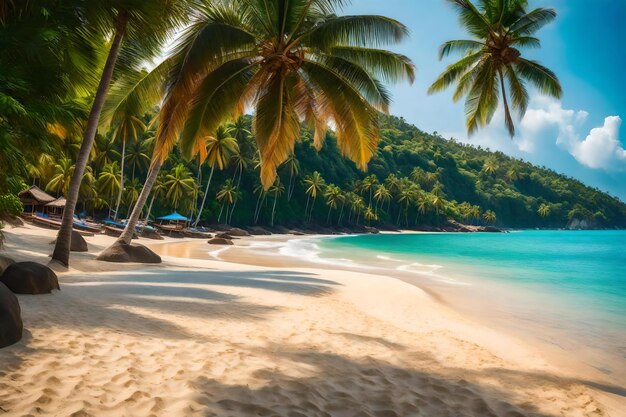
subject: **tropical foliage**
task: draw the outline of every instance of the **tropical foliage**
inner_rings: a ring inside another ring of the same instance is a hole
[[[503,104],[505,125],[511,136],[514,136],[515,129],[510,107],[517,111],[520,117],[526,113],[529,97],[525,83],[529,83],[544,94],[559,98],[562,92],[557,76],[550,70],[537,62],[523,57],[520,49],[540,47],[540,40],[535,36],[536,32],[555,18],[557,13],[552,9],[540,8],[528,11],[528,0],[477,0],[477,6],[470,0],[447,0],[456,8],[462,25],[474,39],[468,40],[454,40],[444,43],[439,50],[441,59],[454,52],[464,53],[462,59],[450,65],[430,87],[429,93],[442,91],[455,82],[457,86],[452,99],[456,101],[465,96],[465,111],[467,119],[467,129],[470,134],[490,123],[501,97]],[[512,99],[510,106],[507,95]]]

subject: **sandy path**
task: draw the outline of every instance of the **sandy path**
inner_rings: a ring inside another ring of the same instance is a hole
[[[624,396],[600,393],[578,378],[565,378],[540,357],[517,342],[468,321],[434,301],[420,289],[400,281],[351,272],[296,268],[268,268],[207,261],[168,258],[162,266],[114,265],[92,261],[93,253],[76,255],[73,270],[60,276],[62,291],[49,296],[20,296],[27,335],[20,344],[0,350],[0,416],[46,415],[55,416],[345,416],[349,417],[418,416],[538,416],[618,416]],[[19,259],[45,260],[53,232],[30,228],[8,230],[7,253]],[[87,239],[94,253],[106,245],[111,238],[100,236]]]

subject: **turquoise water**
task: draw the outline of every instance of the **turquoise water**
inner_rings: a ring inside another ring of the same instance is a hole
[[[500,324],[528,333],[566,349],[579,349],[593,352],[592,364],[607,374],[613,374],[617,367],[626,370],[626,231],[522,231],[505,234],[389,234],[352,236],[311,241],[318,259],[353,265],[392,269],[400,274],[415,274],[416,283],[433,286],[446,294],[463,294],[482,300],[471,307],[474,312],[500,317]]]

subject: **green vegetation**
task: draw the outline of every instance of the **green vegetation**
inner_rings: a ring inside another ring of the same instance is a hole
[[[365,173],[358,169],[355,163],[342,156],[333,132],[327,134],[324,148],[316,150],[313,131],[303,126],[294,150],[295,158],[286,161],[278,169],[279,180],[266,192],[260,182],[256,140],[251,131],[252,117],[244,116],[229,125],[220,127],[212,139],[206,142],[207,158],[199,165],[200,159],[185,160],[176,145],[158,177],[150,199],[142,214],[154,217],[176,210],[202,224],[264,225],[285,224],[306,226],[310,224],[337,226],[361,225],[411,227],[440,224],[451,218],[466,224],[503,226],[516,228],[563,227],[573,218],[590,221],[598,227],[626,227],[626,205],[617,199],[550,170],[494,152],[444,139],[436,134],[428,134],[396,117],[381,116],[381,141]],[[116,160],[106,161],[106,153],[119,158],[123,144],[117,141],[112,148],[106,138],[114,136],[114,129],[98,140],[87,170],[95,174],[85,176],[78,204],[90,214],[100,217],[112,216],[120,183],[120,163]],[[57,161],[72,160],[65,150],[54,154],[40,155],[36,161],[42,169],[11,178],[18,184],[35,183],[49,189],[58,187]],[[127,163],[125,169],[127,187],[123,191],[120,207],[121,218],[127,215],[140,190],[139,182],[148,174],[148,164],[133,167]],[[149,129],[137,137],[139,142],[148,143],[147,153],[154,133]],[[247,133],[236,138],[235,125]],[[293,194],[289,199],[289,183]]]

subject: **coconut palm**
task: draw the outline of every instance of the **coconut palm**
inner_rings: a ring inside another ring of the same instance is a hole
[[[261,211],[262,205],[267,195],[267,192],[261,183],[260,183],[255,187],[254,192],[254,194],[258,194],[254,215],[254,223],[256,224],[258,221],[259,216]]]
[[[146,225],[150,219],[150,216],[155,199],[160,198],[158,199],[165,197],[167,191],[166,182],[167,182],[166,173],[160,172],[156,179],[153,187],[152,188],[152,196],[145,219]]]
[[[309,207],[309,204],[312,198],[312,204],[310,205],[310,209],[308,218],[310,222],[317,197],[322,191],[325,185],[325,182],[321,175],[318,171],[314,171],[314,172],[306,176],[304,180],[305,188],[306,186],[305,192],[307,196],[307,203],[305,209],[305,218],[307,215],[307,211]]]
[[[322,144],[330,120],[334,123],[340,150],[364,169],[376,148],[379,137],[377,122],[379,111],[388,111],[390,96],[379,80],[393,82],[414,77],[413,65],[408,58],[376,47],[392,44],[406,38],[408,32],[405,26],[394,20],[380,16],[336,16],[334,12],[343,0],[292,0],[287,8],[282,0],[235,0],[228,2],[205,1],[200,2],[193,20],[174,49],[167,93],[159,117],[158,145],[161,149],[159,156],[163,160],[180,134],[180,144],[184,154],[191,155],[197,137],[212,131],[226,119],[241,115],[246,106],[254,107],[253,129],[262,160],[261,179],[266,188],[272,185],[276,176],[276,169],[292,153],[302,120],[315,130],[314,141],[319,148]]]
[[[342,202],[343,197],[342,190],[337,186],[333,184],[329,184],[326,188],[324,195],[325,200],[326,204],[329,208],[327,218],[327,223],[330,223],[331,218],[332,210],[337,209],[338,205]]]
[[[237,187],[234,185],[233,181],[229,179],[224,183],[222,187],[218,192],[216,196],[217,200],[221,203],[221,207],[218,218],[218,223],[221,219],[221,217],[225,207],[226,207],[228,213],[228,207],[233,204],[236,198],[238,191]],[[228,221],[227,217],[225,221]]]
[[[47,191],[55,192],[60,195],[66,196],[70,185],[70,183],[75,167],[71,159],[62,156],[57,162],[54,167],[54,173],[50,181],[46,187]]]
[[[300,169],[300,165],[293,151],[284,163],[285,167],[286,166],[290,176],[288,185],[287,196],[288,201],[290,201],[292,197],[295,186],[295,179],[299,173]]]
[[[448,0],[455,8],[459,14],[461,23],[474,39],[468,40],[454,40],[444,43],[440,50],[440,59],[454,52],[464,53],[463,58],[448,67],[430,87],[429,93],[440,92],[456,82],[457,86],[453,98],[454,102],[466,95],[465,110],[469,135],[490,123],[501,96],[503,103],[506,129],[513,138],[515,129],[507,97],[506,84],[508,85],[512,108],[518,111],[520,118],[526,113],[529,97],[525,83],[533,84],[541,93],[560,98],[562,91],[557,77],[552,71],[535,61],[523,58],[521,49],[527,47],[540,47],[540,40],[534,36],[536,32],[555,18],[557,13],[552,9],[538,8],[527,12],[527,0],[477,0],[478,7],[469,0]]]
[[[121,171],[117,161],[111,163],[104,166],[98,177],[98,190],[101,195],[106,198],[109,208],[109,219],[111,216],[111,211],[113,204],[113,196],[119,192]]]
[[[237,146],[232,155],[230,160],[231,164],[235,166],[235,170],[233,176],[233,182],[237,177],[236,184],[236,188],[240,189],[242,173],[247,167],[247,162],[244,156],[241,151],[241,147]],[[232,219],[233,213],[237,204],[238,198],[236,198],[231,208],[230,212],[229,223]]]
[[[95,29],[105,36],[111,35],[110,47],[84,130],[83,138],[68,192],[62,223],[51,259],[68,267],[69,261],[73,217],[79,194],[80,186],[94,141],[107,94],[123,44],[125,45],[122,62],[123,66],[140,63],[147,58],[156,56],[172,28],[180,24],[180,18],[186,10],[186,1],[157,0],[148,2],[122,2],[115,0],[105,0],[81,3],[84,8],[75,12],[85,20],[88,27]]]
[[[137,169],[145,169],[149,166],[150,158],[150,142],[147,140],[139,140],[135,141],[131,141],[128,145],[128,149],[126,150],[126,154],[125,159],[131,170],[131,180],[135,178]]]
[[[549,204],[542,203],[539,207],[537,211],[539,215],[543,218],[544,218],[550,215],[551,211],[551,208]]]
[[[125,113],[120,118],[113,132],[113,137],[122,144],[121,161],[121,167],[120,167],[122,174],[120,178],[120,190],[118,194],[114,217],[114,221],[117,221],[119,214],[119,208],[122,196],[122,191],[124,188],[125,166],[126,154],[126,146],[129,141],[136,142],[141,134],[145,131],[146,127],[142,120],[138,116],[129,113]]]
[[[482,172],[483,172],[488,175],[493,176],[496,174],[499,168],[497,160],[494,158],[489,158],[487,159],[486,159],[483,165]]]
[[[368,206],[372,207],[371,206],[374,188],[379,184],[378,179],[375,174],[371,174],[363,179],[361,183],[361,191],[367,194],[369,194],[368,205]]]
[[[95,166],[98,170],[102,170],[105,166],[110,164],[116,161],[120,160],[121,156],[117,149],[116,141],[110,136],[106,136],[100,135],[96,137],[95,144],[95,150],[96,148],[95,156],[93,160]]]
[[[381,48],[406,38],[408,30],[395,20],[380,16],[338,16],[334,13],[344,0],[291,0],[286,8],[282,0],[233,0],[229,2],[202,0],[191,23],[183,33],[169,58],[154,71],[167,77],[165,96],[159,113],[153,164],[137,206],[145,204],[156,174],[177,140],[184,154],[192,157],[198,139],[207,135],[225,121],[240,116],[246,107],[254,108],[253,128],[262,163],[260,174],[265,189],[273,184],[277,167],[292,153],[302,120],[314,128],[314,145],[321,148],[329,122],[335,127],[340,150],[364,170],[379,141],[378,112],[388,110],[390,96],[381,82],[414,81],[414,67],[408,58]],[[120,240],[129,244],[140,210],[139,206],[134,211]]]
[[[371,222],[377,220],[378,218],[378,216],[371,206],[369,206],[365,209],[364,213],[364,217],[368,222],[368,224],[371,224]]]
[[[280,177],[276,177],[275,183],[272,185],[268,191],[268,194],[272,195],[274,198],[272,209],[271,222],[271,226],[274,226],[274,222],[276,206],[278,198],[283,194],[285,190],[284,186],[280,183]]]
[[[169,173],[165,177],[166,181],[165,186],[167,190],[166,197],[173,206],[176,212],[179,203],[183,197],[193,193],[197,185],[193,177],[184,164],[180,163],[172,168]]]
[[[205,204],[215,167],[217,166],[219,170],[224,170],[231,155],[238,152],[239,148],[235,138],[231,136],[232,130],[226,126],[219,126],[213,135],[209,136],[204,139],[204,158],[211,168],[210,174],[207,183],[200,208],[194,225],[198,225]]]
[[[391,193],[388,189],[384,184],[380,184],[376,189],[374,193],[374,198],[376,202],[376,206],[375,210],[377,211],[379,207],[383,206],[385,202],[389,202],[390,201],[392,197]]]
[[[483,219],[489,224],[495,223],[497,217],[496,216],[495,212],[494,212],[491,210],[487,210],[483,215]]]

